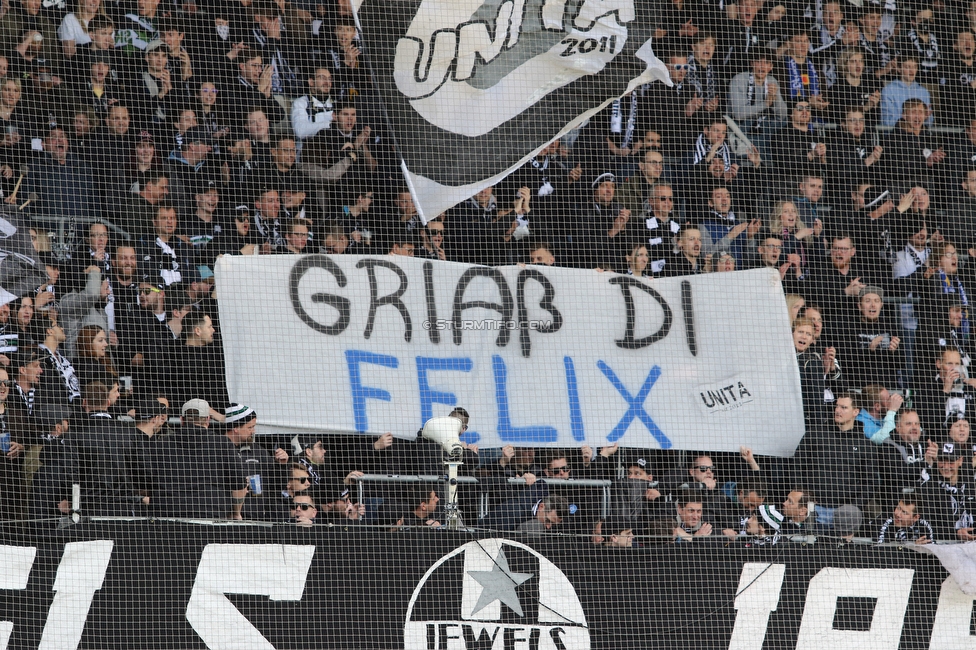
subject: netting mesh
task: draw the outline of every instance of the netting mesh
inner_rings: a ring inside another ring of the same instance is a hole
[[[970,572],[956,543],[974,540],[976,449],[968,423],[976,396],[970,356],[976,241],[976,3],[540,0],[308,1],[12,0],[0,6],[0,534],[0,646],[58,648],[648,648],[693,643],[701,647],[976,647]],[[902,550],[914,544],[939,548],[939,560]]]

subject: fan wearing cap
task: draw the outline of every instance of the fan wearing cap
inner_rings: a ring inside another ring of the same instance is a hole
[[[615,480],[612,494],[616,500],[615,512],[622,514],[626,513],[627,520],[646,534],[651,522],[666,515],[665,510],[667,498],[661,493],[664,489],[654,477],[650,461],[646,454],[634,453],[622,463],[627,469],[627,479]],[[604,478],[598,475],[593,478]]]
[[[219,187],[221,171],[209,157],[213,149],[210,135],[206,127],[196,126],[188,128],[182,139],[182,145],[170,153],[166,161],[166,169],[172,180],[175,191],[171,192],[174,201],[182,210],[191,211],[196,208],[195,195],[207,191],[212,183]]]
[[[579,242],[574,244],[575,249],[571,256],[571,265],[577,268],[599,268],[607,270],[625,269],[625,259],[628,252],[627,245],[626,228],[632,212],[615,201],[616,177],[611,173],[603,173],[594,178],[590,185],[592,193],[592,198],[583,217],[579,235]]]
[[[175,96],[174,85],[177,81],[168,70],[169,57],[166,45],[160,40],[151,40],[144,48],[144,53],[136,55],[145,61],[140,69],[135,64],[126,82],[127,96],[133,120],[138,129],[160,127],[166,123],[168,114],[172,109]]]
[[[960,446],[954,442],[944,442],[938,449],[936,459],[937,470],[929,481],[922,486],[922,500],[926,505],[927,516],[934,530],[936,541],[971,541],[976,540],[974,532],[974,516],[976,516],[976,495],[972,481],[971,471],[963,473],[962,468],[966,459]]]
[[[252,226],[251,207],[246,204],[239,204],[234,208],[231,226],[223,227],[220,236],[215,238],[214,243],[218,255],[228,254],[233,255],[254,255],[260,252],[263,240],[256,228]]]
[[[604,536],[604,546],[613,549],[627,549],[634,548],[635,544],[635,534],[633,526],[630,522],[623,518],[611,517],[601,523],[600,533]]]
[[[279,483],[283,484],[283,477],[277,476],[277,464],[271,454],[264,448],[255,444],[254,438],[257,422],[257,415],[253,408],[240,404],[232,404],[226,408],[224,426],[227,438],[232,442],[246,470],[248,481],[248,495],[243,506],[242,515],[245,519],[252,520],[271,521],[273,516],[272,501],[264,495],[265,490],[273,494]]]
[[[210,433],[211,405],[199,397],[187,401],[181,406],[182,426],[154,446],[150,466],[156,479],[156,487],[151,502],[153,513],[158,516],[215,519],[241,519],[248,488],[248,474],[234,445],[227,436]]]

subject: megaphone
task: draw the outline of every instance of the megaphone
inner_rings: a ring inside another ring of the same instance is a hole
[[[426,422],[422,431],[423,438],[439,444],[445,452],[452,458],[460,460],[463,456],[464,448],[459,439],[463,426],[462,420],[448,416],[446,417],[434,417]]]

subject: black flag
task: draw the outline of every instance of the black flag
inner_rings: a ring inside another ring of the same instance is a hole
[[[657,80],[670,84],[666,68],[652,53],[650,39],[655,26],[650,3],[637,0],[365,0],[357,13],[376,82],[402,156],[403,171],[425,221],[512,173],[551,141],[580,124],[615,99],[644,84]]]
[[[0,304],[5,304],[25,294],[32,292],[48,280],[44,266],[39,260],[32,244],[29,231],[30,226],[25,215],[14,206],[5,206],[0,209]]]

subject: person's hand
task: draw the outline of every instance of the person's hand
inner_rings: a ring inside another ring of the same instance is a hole
[[[270,97],[272,93],[272,85],[273,67],[270,65],[266,65],[263,70],[259,78],[257,89],[260,93],[266,97]]]
[[[919,544],[919,545],[932,543],[931,542],[931,540],[927,537],[923,535],[915,540],[915,544]]]
[[[585,444],[581,446],[580,451],[582,461],[585,466],[589,466],[593,457],[593,450],[591,446]]]
[[[314,526],[313,520],[306,515],[300,514],[296,516],[296,520],[295,522],[297,526],[306,527],[310,527]]]
[[[9,444],[9,450],[6,454],[7,459],[15,459],[19,457],[24,450],[24,445],[18,442],[10,441]]]
[[[976,540],[976,535],[974,535],[974,528],[971,527],[967,528],[962,528],[957,530],[957,537],[962,541],[972,541]]]
[[[813,233],[815,237],[819,237],[823,231],[823,223],[821,219],[818,218],[814,220]]]
[[[844,290],[845,295],[852,297],[857,297],[865,285],[861,281],[860,277],[853,279]]]
[[[362,478],[365,474],[361,471],[355,470],[348,473],[344,479],[343,484],[347,486],[351,486],[356,480]]]
[[[655,40],[659,40],[664,39],[667,35],[668,31],[663,29],[659,27],[655,29],[653,37]]]
[[[289,456],[288,452],[283,449],[279,447],[275,449],[273,456],[276,462],[280,464],[285,464],[289,462]]]
[[[751,146],[746,156],[748,160],[752,163],[754,167],[759,167],[762,163],[762,159],[760,154],[758,150],[755,146]]]
[[[896,412],[900,409],[905,399],[898,393],[893,393],[890,397],[888,401],[888,410]]]
[[[702,482],[708,490],[713,490],[717,487],[717,483],[715,477],[704,477]]]
[[[109,342],[110,346],[114,347],[118,347],[119,341],[116,331],[109,331]]]
[[[719,101],[717,97],[715,97],[705,102],[704,106],[705,110],[711,112],[716,110],[719,106]]]
[[[788,261],[788,262],[781,264],[778,269],[780,274],[781,280],[785,280],[790,268],[791,268],[792,264]]]
[[[891,351],[895,351],[898,349],[900,342],[900,338],[896,336],[892,336],[890,339],[889,348],[887,348]]]
[[[699,28],[692,23],[694,22],[690,19],[685,23],[683,24],[679,30],[679,36],[686,38],[692,38],[699,32]]]
[[[912,190],[900,197],[899,202],[897,208],[900,213],[903,213],[910,209],[914,203],[916,199],[915,193]]]
[[[100,289],[100,296],[103,300],[107,299],[111,292],[108,280],[103,280]]]
[[[159,88],[158,97],[164,97],[172,88],[170,72],[165,69],[159,73]]]
[[[749,221],[747,229],[747,238],[752,239],[757,235],[760,230],[762,226],[762,221],[758,219],[754,219]]]
[[[686,117],[692,117],[704,104],[704,99],[700,96],[697,95],[689,101],[686,105],[684,113]]]
[[[5,146],[13,146],[17,144],[21,141],[21,137],[19,132],[15,132],[11,133],[7,132],[9,133],[5,133],[2,143]]]
[[[776,5],[768,12],[767,17],[768,22],[775,22],[781,20],[786,14],[786,8],[782,5]]]
[[[955,381],[957,381],[961,376],[959,372],[956,368],[952,367],[945,371],[943,380],[944,382],[944,392],[946,393],[950,392]]]
[[[728,235],[729,239],[735,239],[749,228],[750,222],[744,222],[738,224],[732,228]]]
[[[356,201],[355,206],[359,213],[366,212],[370,209],[373,198],[371,193],[359,196]]]
[[[353,45],[344,47],[344,64],[349,67],[354,68],[358,68],[358,59],[361,53],[361,49]]]
[[[945,151],[941,147],[932,153],[926,160],[926,165],[930,167],[940,163],[945,159],[946,155]]]
[[[754,452],[748,447],[744,446],[740,446],[740,457],[747,463],[751,465],[755,462]]]
[[[393,445],[394,439],[391,432],[387,432],[378,437],[376,441],[373,444],[374,450],[379,451],[389,448]]]
[[[614,443],[614,444],[601,448],[599,452],[600,456],[607,458],[618,452],[619,448],[619,443]]]
[[[511,461],[515,455],[515,450],[514,446],[510,445],[505,445],[501,450],[501,456],[499,460],[499,466],[506,467]]]
[[[926,464],[930,466],[934,465],[936,461],[938,452],[938,446],[933,440],[928,440],[924,457]]]
[[[70,505],[68,500],[64,499],[58,503],[58,508],[61,513],[66,515],[70,513]]]
[[[695,537],[699,537],[708,536],[712,534],[713,528],[711,524],[706,522],[702,524],[698,531],[697,530],[694,534]]]
[[[731,529],[723,529],[722,534],[727,537],[730,541],[734,541],[738,535],[735,530]]]
[[[582,165],[578,164],[567,174],[571,182],[576,182],[581,178],[582,174]]]
[[[469,451],[475,454],[477,454],[479,450],[479,448],[477,444],[470,444],[462,442],[462,446]]]
[[[880,90],[876,90],[869,96],[865,103],[865,107],[869,110],[873,109],[879,105],[882,97]]]
[[[33,43],[36,36],[42,36],[37,30],[31,30],[26,33],[24,38],[21,42],[21,47],[29,46]]]
[[[645,494],[644,498],[648,501],[654,501],[658,499],[662,496],[660,491],[654,488],[650,488],[645,490]]]
[[[823,356],[825,374],[833,372],[835,368],[836,354],[836,348],[832,347],[827,347]]]
[[[239,54],[249,46],[242,41],[233,45],[227,53],[227,57],[232,61],[236,59]]]
[[[521,478],[525,480],[527,486],[531,486],[537,482],[537,476],[531,473],[527,472],[516,478]]]
[[[354,143],[354,147],[358,150],[367,142],[371,134],[371,127],[365,125],[357,137]]]
[[[778,85],[774,82],[770,81],[768,84],[768,90],[766,100],[766,105],[771,108],[775,102],[777,96],[778,90]]]
[[[878,349],[878,348],[883,341],[884,336],[878,336],[874,337],[869,345],[869,349],[873,351]]]
[[[827,149],[825,143],[818,143],[813,147],[814,156],[817,157],[823,158],[826,154]]]
[[[34,303],[35,309],[40,309],[54,302],[55,298],[54,294],[48,291],[43,291],[37,294],[36,294]]]
[[[618,214],[618,218],[623,219],[625,223],[630,217],[632,215],[630,210],[626,208],[622,208]]]

